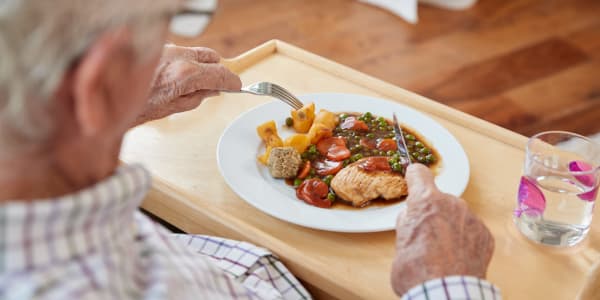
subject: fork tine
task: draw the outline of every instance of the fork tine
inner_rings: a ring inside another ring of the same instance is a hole
[[[288,91],[279,85],[273,84],[272,86],[274,91],[278,91],[281,92],[279,93],[288,97],[295,105],[296,106],[303,107],[303,103],[301,101]]]
[[[296,109],[299,109],[303,107],[303,105],[298,103],[294,98],[289,97],[289,95],[284,94],[276,90],[272,90],[271,94],[276,97],[285,102],[291,106]]]

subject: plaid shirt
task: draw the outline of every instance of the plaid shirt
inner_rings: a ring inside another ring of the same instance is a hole
[[[233,299],[311,299],[310,295],[298,281],[274,255],[265,249],[246,243],[208,236],[171,234],[137,210],[150,185],[150,175],[139,165],[120,168],[115,175],[92,187],[60,198],[27,202],[7,202],[0,205],[0,299]],[[452,277],[427,282],[410,290],[402,299],[499,299],[499,295],[493,286],[476,278],[462,277],[464,289],[460,290]]]
[[[0,299],[243,299],[310,299],[308,292],[275,256],[266,250],[247,243],[203,236],[169,234],[166,230],[137,211],[151,181],[147,172],[138,166],[120,168],[115,175],[90,188],[61,198],[27,202],[8,202],[0,205]]]
[[[465,276],[449,276],[428,281],[412,288],[402,297],[402,300],[426,300],[430,299],[459,300],[501,300],[501,295],[499,290],[492,284],[484,280],[475,277]]]

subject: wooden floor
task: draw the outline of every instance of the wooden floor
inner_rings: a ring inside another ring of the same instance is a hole
[[[419,9],[420,21],[418,25],[411,25],[385,11],[351,0],[221,0],[212,22],[200,37],[192,39],[171,38],[178,44],[207,46],[215,49],[228,58],[275,37],[402,87],[526,135],[545,130],[556,129],[567,130],[585,134],[600,132],[600,0],[480,0],[477,5],[467,11],[453,12],[420,5]]]

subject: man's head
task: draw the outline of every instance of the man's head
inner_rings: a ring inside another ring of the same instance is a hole
[[[2,147],[0,157],[45,144],[48,140],[74,137],[81,138],[119,138],[144,105],[147,91],[164,39],[168,17],[178,8],[178,1],[164,0],[55,0],[49,1],[27,0],[0,0],[0,143]]]

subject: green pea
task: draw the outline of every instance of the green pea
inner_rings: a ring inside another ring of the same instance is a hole
[[[339,115],[340,119],[344,120],[345,119],[349,116],[347,115],[349,114],[343,113]]]
[[[375,137],[374,133],[369,133],[365,135],[367,136],[365,137],[370,138],[374,138]]]
[[[378,130],[383,131],[385,131],[387,127],[385,126],[380,125],[378,128]]]
[[[350,159],[345,159],[343,162],[343,167],[346,167],[349,163],[350,165]]]
[[[406,139],[410,141],[414,141],[416,139],[415,136],[414,136],[410,134],[406,134],[405,136],[405,140]]]
[[[358,153],[351,156],[351,161],[354,162],[359,160],[364,157],[363,156],[361,153]]]
[[[285,122],[286,126],[290,127],[293,126],[293,119],[291,117],[287,117],[289,118],[286,118]]]
[[[327,194],[327,199],[332,202],[335,201],[336,197],[335,194],[330,192],[330,193]]]
[[[425,156],[426,162],[429,163],[434,163],[436,159],[434,155],[433,157],[433,154],[429,154]]]
[[[312,144],[313,145],[310,145],[308,152],[311,154],[316,154],[317,152],[317,150],[316,145]]]
[[[378,116],[377,121],[381,123],[382,122],[386,122],[387,123],[384,117],[379,117]]]
[[[331,182],[332,178],[333,180],[333,175],[328,175],[323,178],[323,182],[327,184],[329,186]]]
[[[388,126],[387,129],[389,131],[393,131],[394,130],[392,126]]]
[[[389,165],[394,165],[392,164],[397,163],[400,161],[394,157],[392,157],[387,161],[391,164]]]
[[[427,154],[431,153],[430,149],[425,147],[422,148],[418,151],[422,154]]]
[[[384,137],[389,138],[394,138],[395,136],[395,134],[393,133],[389,133]]]
[[[415,141],[415,146],[419,148],[423,148],[424,146],[424,144],[422,142],[418,141],[416,143]]]
[[[371,113],[369,112],[365,112],[363,116],[366,118],[371,119],[373,117]]]
[[[390,150],[386,152],[386,155],[389,156],[393,156],[396,152],[392,150]]]
[[[417,158],[417,159],[419,162],[424,163],[425,161],[425,156],[419,155]]]
[[[395,163],[391,165],[392,169],[392,170],[398,172],[402,172],[402,165],[399,163]]]
[[[417,152],[412,152],[411,155],[415,158],[417,158],[419,155],[419,153]]]
[[[293,183],[294,187],[297,187],[302,184],[303,180],[299,178],[296,178]]]

